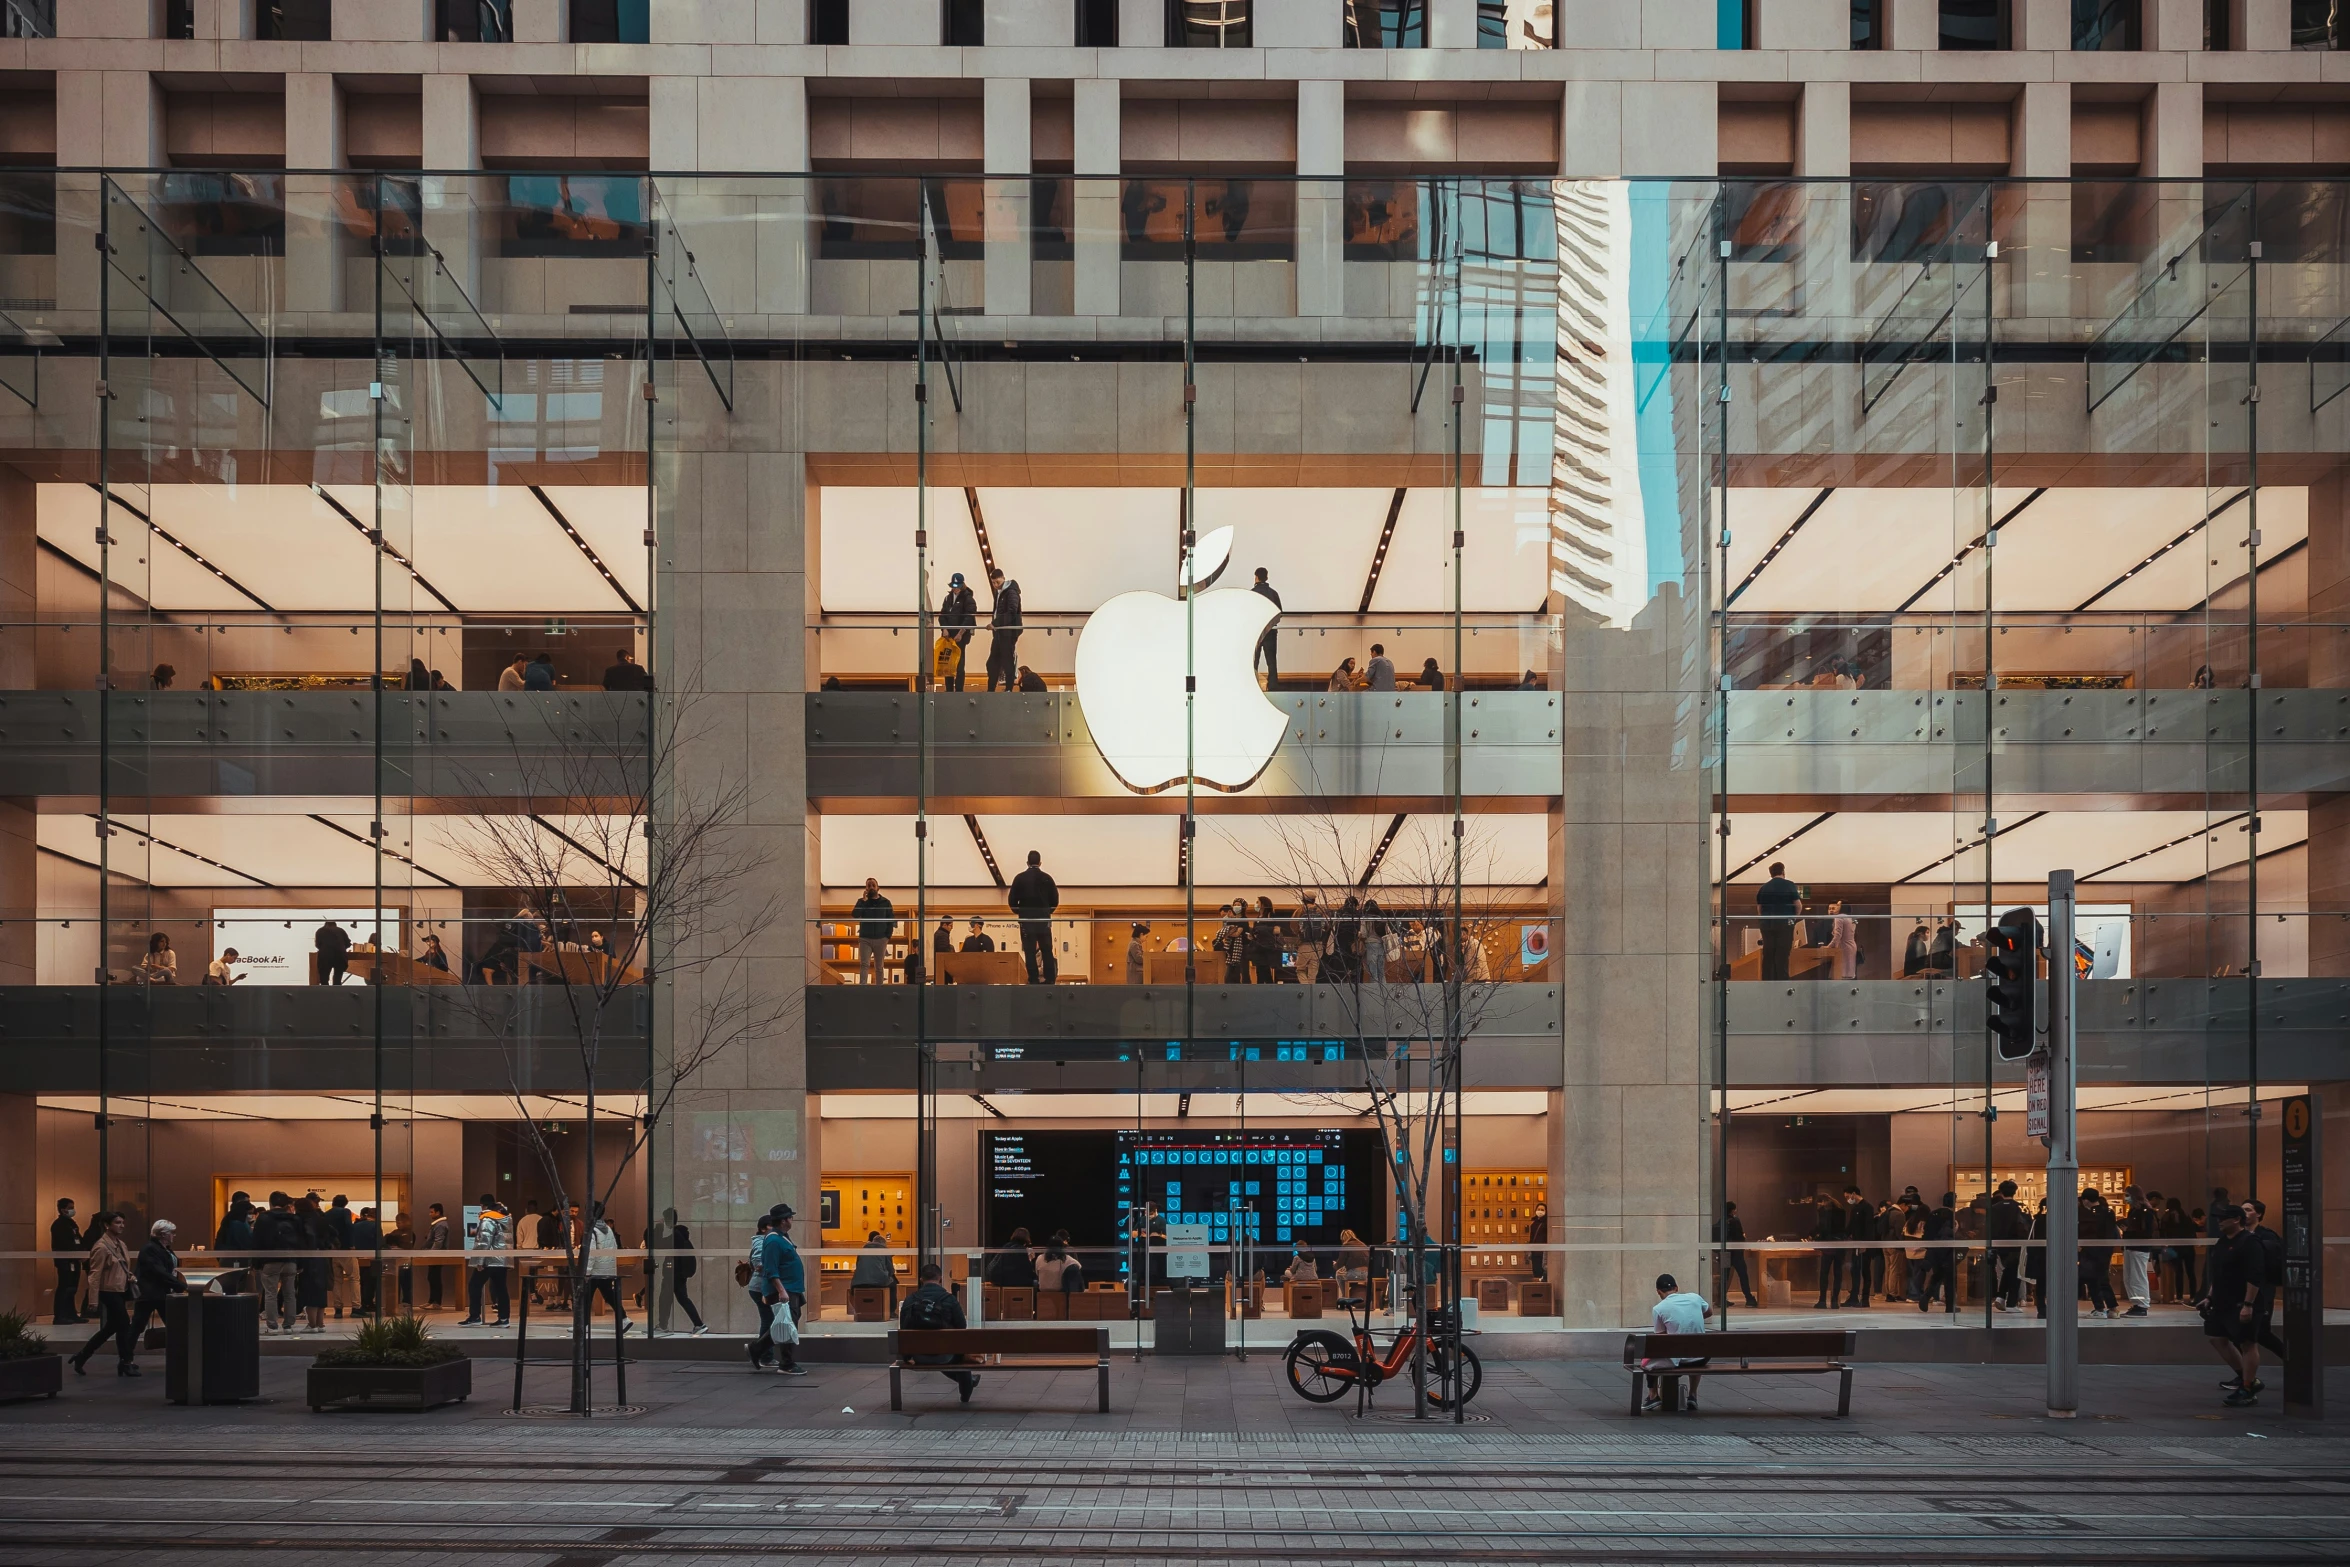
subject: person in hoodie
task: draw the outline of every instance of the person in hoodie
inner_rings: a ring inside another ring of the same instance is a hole
[[[1022,630],[1021,590],[1016,580],[1005,578],[996,589],[990,614],[991,642],[986,665],[989,692],[997,690],[1000,678],[1002,690],[1011,691],[1018,687],[1019,673],[1017,646]]]
[[[951,575],[949,588],[941,604],[938,621],[942,637],[954,641],[958,650],[952,672],[942,670],[939,685],[944,690],[963,691],[967,667],[967,649],[974,635],[977,622],[976,599],[962,572]]]

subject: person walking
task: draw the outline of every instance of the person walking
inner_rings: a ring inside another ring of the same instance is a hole
[[[1022,953],[1029,984],[1057,984],[1058,967],[1053,948],[1052,916],[1058,905],[1059,895],[1056,881],[1041,867],[1041,852],[1031,849],[1026,856],[1026,868],[1013,878],[1006,901],[1018,920]]]
[[[1268,568],[1259,567],[1254,569],[1254,580],[1251,591],[1271,602],[1275,611],[1258,642],[1252,663],[1261,661],[1265,670],[1265,689],[1269,691],[1278,689],[1280,682],[1278,666],[1278,627],[1282,602],[1280,594],[1270,583]]]
[[[746,1259],[737,1264],[737,1276],[751,1301],[758,1316],[759,1328],[748,1349],[749,1366],[755,1372],[765,1369],[774,1351],[770,1334],[774,1308],[767,1287],[765,1268],[765,1244],[772,1228],[772,1221],[768,1215],[760,1215],[756,1222],[754,1235]]]
[[[2126,1314],[2131,1317],[2149,1316],[2152,1295],[2151,1275],[2157,1249],[2153,1244],[2159,1237],[2159,1219],[2156,1211],[2136,1184],[2125,1186],[2125,1209],[2122,1221],[2122,1234],[2125,1241],[2139,1243],[2127,1246],[2123,1253],[2123,1294],[2129,1302]]]
[[[2043,1320],[2047,1315],[2047,1248],[2045,1244],[2048,1236],[2047,1199],[2042,1197],[2031,1217],[2027,1241],[2042,1243],[2037,1245],[2029,1244],[2024,1248],[2023,1271],[2035,1304],[2036,1315]]]
[[[2238,1408],[2255,1403],[2264,1385],[2260,1380],[2256,1317],[2259,1292],[2266,1268],[2259,1241],[2245,1228],[2243,1208],[2222,1203],[2216,1195],[2213,1219],[2221,1237],[2207,1255],[2201,1311],[2204,1330],[2219,1359],[2236,1374],[2221,1386],[2228,1391],[2224,1404]]]
[[[56,1213],[49,1230],[49,1248],[56,1281],[52,1298],[52,1325],[79,1324],[83,1319],[78,1307],[78,1298],[87,1248],[85,1239],[77,1222],[75,1201],[68,1196],[56,1199]]]
[[[889,943],[895,934],[895,906],[880,890],[876,879],[868,877],[865,882],[863,895],[852,908],[851,917],[858,922],[858,971],[861,983],[877,985],[885,982]]]
[[[341,985],[347,977],[351,938],[332,917],[325,919],[314,935],[314,949],[319,983],[323,985]]]
[[[943,1269],[936,1263],[925,1263],[918,1272],[918,1285],[897,1309],[897,1321],[902,1330],[948,1330],[966,1328],[967,1320],[961,1304],[943,1285]],[[958,1384],[960,1402],[969,1403],[980,1378],[973,1372],[947,1369],[941,1373]],[[950,1367],[957,1362],[952,1355],[925,1355],[914,1357],[914,1363]]]
[[[162,1321],[168,1295],[187,1292],[187,1283],[180,1269],[174,1247],[177,1226],[169,1219],[158,1219],[150,1226],[150,1237],[134,1260],[134,1296],[124,1343],[126,1363],[137,1347],[150,1320]],[[126,1374],[137,1374],[136,1364],[130,1364]]]
[[[1723,1222],[1716,1226],[1717,1240],[1725,1243],[1725,1264],[1722,1279],[1726,1307],[1729,1281],[1734,1276],[1743,1292],[1748,1309],[1759,1309],[1760,1303],[1751,1283],[1746,1252],[1740,1248],[1748,1241],[1746,1231],[1734,1201],[1726,1201]]]
[[[704,1336],[710,1331],[690,1293],[690,1282],[698,1273],[698,1259],[694,1253],[694,1242],[688,1225],[679,1219],[675,1208],[664,1209],[662,1217],[668,1248],[676,1254],[665,1260],[666,1289],[660,1298],[664,1305],[673,1300],[693,1324],[692,1336]],[[660,1326],[665,1330],[668,1324],[664,1318]]]
[[[1991,1242],[1989,1280],[1997,1309],[2007,1311],[2018,1310],[2021,1290],[2020,1248],[2013,1244],[2001,1246],[1999,1242],[2016,1242],[2026,1238],[2029,1226],[2027,1217],[2016,1199],[2017,1187],[2013,1180],[2002,1180],[1986,1210],[1985,1239]]]
[[[120,1213],[102,1213],[94,1216],[93,1226],[99,1237],[88,1253],[87,1266],[100,1311],[100,1326],[71,1361],[76,1374],[86,1375],[86,1362],[110,1339],[118,1340],[118,1376],[140,1375],[134,1361],[135,1348],[130,1325],[129,1304],[134,1278],[133,1259],[123,1239],[124,1221]]]
[[[1002,690],[1009,692],[1017,688],[1020,667],[1017,660],[1017,645],[1023,630],[1021,589],[1015,580],[1006,577],[995,590],[990,613],[991,643],[986,662],[986,672],[989,692],[997,691],[1000,678]]]
[[[788,1233],[796,1212],[787,1204],[778,1203],[769,1213],[770,1227],[762,1246],[762,1265],[772,1311],[787,1312],[794,1335],[805,1314],[805,1266]],[[807,1374],[793,1355],[795,1340],[776,1344],[778,1375],[803,1376]]]
[[[2242,1205],[2245,1228],[2260,1247],[2263,1269],[2255,1301],[2254,1332],[2256,1346],[2268,1349],[2281,1363],[2287,1356],[2286,1345],[2273,1331],[2272,1322],[2275,1300],[2285,1281],[2286,1253],[2281,1235],[2265,1224],[2266,1204],[2258,1199],[2246,1199]]]
[[[1365,668],[1365,690],[1392,692],[1397,689],[1394,664],[1387,656],[1383,644],[1373,643],[1370,650],[1371,656]]]
[[[431,1253],[443,1253],[456,1249],[456,1241],[452,1221],[447,1217],[443,1204],[434,1201],[428,1208],[429,1217],[423,1249]],[[437,1310],[443,1307],[443,1288],[446,1263],[438,1257],[425,1264],[428,1309]]]
[[[2121,1230],[2104,1195],[2092,1188],[2081,1193],[2078,1211],[2078,1232],[2084,1243],[2077,1252],[2078,1276],[2090,1300],[2093,1318],[2109,1319],[2118,1314],[2110,1276],[2114,1250],[2109,1242],[2121,1239]]]
[[[1917,1298],[1920,1312],[1928,1312],[1938,1294],[1943,1298],[1947,1314],[1957,1312],[1955,1284],[1957,1251],[1950,1243],[1957,1239],[1958,1225],[1955,1192],[1944,1192],[1938,1205],[1926,1214],[1920,1236],[1925,1252],[1923,1285]]]
[[[942,634],[955,642],[957,653],[953,672],[942,684],[943,689],[960,692],[965,688],[965,666],[968,646],[975,634],[977,611],[975,594],[967,584],[964,573],[951,574],[949,588],[942,602],[938,617]]]
[[[1787,980],[1801,898],[1798,886],[1787,878],[1784,863],[1774,862],[1769,867],[1769,879],[1756,890],[1756,905],[1761,921],[1761,979],[1766,980]]]
[[[619,1265],[617,1237],[607,1219],[604,1205],[599,1201],[592,1207],[593,1221],[588,1233],[586,1251],[586,1277],[591,1296],[588,1306],[589,1317],[594,1315],[594,1297],[599,1297],[611,1306],[616,1322],[616,1334],[625,1337],[631,1325],[619,1287]]]
[[[1652,1311],[1651,1333],[1675,1335],[1702,1335],[1706,1330],[1713,1308],[1701,1295],[1681,1290],[1672,1274],[1662,1274],[1654,1281],[1658,1300]],[[1675,1372],[1686,1373],[1687,1383],[1683,1412],[1692,1414],[1698,1411],[1697,1392],[1701,1378],[1693,1370],[1708,1364],[1708,1356],[1678,1356],[1641,1362],[1647,1377],[1648,1395],[1641,1406],[1644,1411],[1661,1409],[1660,1377]]]

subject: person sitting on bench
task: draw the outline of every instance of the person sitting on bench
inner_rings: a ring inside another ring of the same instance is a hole
[[[918,1288],[907,1296],[899,1311],[900,1329],[964,1329],[967,1325],[964,1309],[954,1295],[943,1287],[943,1269],[934,1262],[920,1267]],[[960,1385],[960,1401],[968,1404],[978,1383],[978,1374],[967,1371],[945,1370],[941,1373]],[[953,1366],[957,1357],[946,1355],[913,1356],[917,1364]]]
[[[1654,1283],[1659,1300],[1652,1312],[1652,1332],[1663,1334],[1703,1334],[1713,1308],[1701,1295],[1680,1290],[1672,1274],[1660,1274]],[[1701,1367],[1707,1364],[1707,1357],[1670,1357],[1664,1360],[1644,1361],[1642,1366]],[[1642,1406],[1643,1411],[1661,1409],[1658,1372],[1647,1375],[1648,1395]],[[1691,1373],[1687,1378],[1686,1397],[1682,1407],[1686,1412],[1695,1413],[1698,1407],[1696,1395],[1700,1376]]]

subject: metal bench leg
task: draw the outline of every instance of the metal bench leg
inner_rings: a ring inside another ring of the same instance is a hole
[[[1632,1374],[1631,1383],[1630,1413],[1636,1417],[1641,1413],[1643,1386],[1643,1374],[1636,1369]]]
[[[890,1407],[893,1412],[902,1412],[902,1397],[901,1374],[899,1366],[893,1362],[889,1372],[890,1394]]]
[[[1110,1411],[1109,1376],[1108,1363],[1106,1359],[1099,1362],[1097,1370],[1098,1386],[1098,1411],[1106,1416]]]
[[[1852,1387],[1853,1372],[1849,1367],[1841,1372],[1839,1402],[1837,1413],[1838,1417],[1845,1417],[1849,1415],[1850,1396]]]

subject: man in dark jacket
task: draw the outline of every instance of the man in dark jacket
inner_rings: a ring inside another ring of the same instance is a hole
[[[920,1267],[918,1287],[906,1297],[899,1310],[899,1328],[918,1330],[962,1329],[968,1324],[961,1303],[944,1286],[941,1265],[929,1263]],[[960,1401],[968,1404],[980,1378],[969,1371],[945,1370],[941,1373],[960,1385]],[[916,1363],[943,1366],[954,1366],[957,1357],[946,1355],[914,1356]]]
[[[1800,907],[1800,890],[1785,874],[1784,864],[1775,862],[1769,866],[1770,878],[1757,890],[1756,903],[1761,920],[1761,979],[1766,980],[1784,980],[1788,978],[1795,931],[1795,919]]]
[[[1922,1237],[1928,1244],[1918,1302],[1921,1312],[1928,1311],[1938,1293],[1944,1298],[1947,1313],[1955,1313],[1956,1252],[1952,1248],[1931,1244],[1956,1240],[1958,1227],[1954,1193],[1945,1192],[1939,1205],[1928,1211]]]
[[[997,691],[1000,678],[1002,690],[1011,691],[1017,687],[1019,668],[1016,651],[1022,628],[1021,589],[1016,581],[1006,577],[996,589],[990,613],[991,643],[985,666],[989,691]]]
[[[349,1248],[357,1254],[358,1284],[357,1315],[372,1316],[378,1312],[380,1284],[380,1267],[377,1256],[383,1240],[383,1229],[377,1208],[371,1206],[362,1209],[359,1216],[349,1227]]]
[[[326,1259],[329,1270],[331,1296],[336,1320],[344,1318],[346,1307],[356,1307],[357,1281],[352,1259],[336,1257]],[[321,1216],[333,1250],[350,1251],[355,1220],[346,1194],[336,1194],[332,1199],[331,1205]]]
[[[83,1263],[79,1260],[87,1251],[75,1216],[76,1208],[73,1198],[60,1197],[56,1202],[57,1216],[51,1224],[49,1249],[55,1253],[72,1254],[71,1258],[52,1258],[56,1281],[52,1304],[54,1324],[74,1324],[83,1320],[78,1310],[78,1289]]]
[[[233,1193],[216,1234],[214,1247],[219,1263],[225,1267],[245,1270],[245,1290],[258,1294],[257,1260],[246,1255],[253,1238],[252,1218],[256,1211],[247,1193],[241,1190]]]
[[[1053,878],[1041,868],[1041,853],[1032,849],[1027,856],[1027,867],[1013,879],[1008,892],[1008,904],[1019,920],[1021,945],[1029,983],[1057,983],[1057,960],[1053,951],[1051,917],[1058,905],[1058,888]]]
[[[1850,1293],[1845,1302],[1846,1307],[1868,1307],[1881,1288],[1883,1256],[1881,1249],[1873,1245],[1849,1253]],[[1846,1236],[1849,1241],[1869,1243],[1881,1241],[1882,1233],[1875,1210],[1856,1186],[1848,1186],[1843,1194],[1846,1211]]]
[[[1717,1239],[1725,1240],[1731,1248],[1725,1251],[1726,1264],[1722,1279],[1725,1298],[1720,1304],[1727,1306],[1726,1293],[1730,1280],[1734,1277],[1744,1292],[1746,1305],[1751,1309],[1759,1309],[1760,1304],[1752,1287],[1746,1252],[1736,1248],[1743,1245],[1748,1239],[1743,1221],[1739,1218],[1735,1201],[1725,1204],[1725,1220],[1716,1227]],[[1535,1224],[1543,1226],[1546,1239],[1547,1229],[1544,1219],[1538,1216]],[[1538,1262],[1536,1277],[1543,1276]]]
[[[347,976],[348,968],[347,960],[351,942],[349,934],[341,928],[336,920],[329,918],[315,931],[314,942],[319,984],[340,985]]]
[[[1278,626],[1282,604],[1280,594],[1270,585],[1268,568],[1258,567],[1254,572],[1252,592],[1270,601],[1276,611],[1261,637],[1255,655],[1266,667],[1266,690],[1276,690],[1279,685],[1278,658]]]
[[[2123,1253],[2124,1293],[2130,1303],[2125,1315],[2142,1318],[2150,1314],[2152,1261],[2157,1249],[2151,1243],[2158,1238],[2157,1213],[2139,1187],[2132,1183],[2125,1188],[2125,1210],[2120,1222],[2122,1237],[2128,1241],[2149,1243],[2128,1246]]]
[[[2255,1339],[2258,1345],[2269,1350],[2280,1362],[2287,1357],[2286,1346],[2272,1326],[2275,1299],[2285,1280],[2286,1252],[2281,1235],[2265,1224],[2266,1202],[2255,1198],[2244,1200],[2245,1227],[2260,1247],[2263,1263],[2261,1283],[2254,1310]]]
[[[2244,1227],[2243,1209],[2231,1205],[2219,1208],[2215,1215],[2222,1237],[2208,1252],[2202,1313],[2204,1329],[2219,1358],[2237,1374],[2222,1386],[2230,1390],[2224,1403],[2237,1407],[2255,1403],[2263,1386],[2258,1375],[2257,1309],[2266,1262],[2258,1239]]]
[[[1814,1309],[1827,1309],[1836,1304],[1842,1282],[1847,1253],[1840,1246],[1831,1244],[1822,1247],[1816,1252],[1821,1289]],[[1839,1244],[1846,1239],[1846,1210],[1824,1193],[1816,1198],[1814,1240]]]
[[[282,1254],[298,1252],[305,1247],[301,1227],[293,1211],[291,1197],[281,1190],[270,1193],[269,1208],[255,1222],[252,1244],[257,1255],[263,1331],[292,1331],[296,1312],[298,1260]]]
[[[852,918],[857,921],[858,973],[863,984],[882,984],[885,978],[889,943],[894,936],[896,923],[894,905],[880,890],[876,878],[867,878],[862,896],[852,908]]]
[[[2029,1219],[2016,1199],[2017,1185],[2011,1179],[2000,1182],[1988,1207],[1986,1219],[1986,1240],[2014,1242],[2027,1238],[2030,1226]],[[1991,1285],[1997,1309],[2011,1311],[2019,1308],[2021,1294],[2020,1247],[1994,1245],[1991,1250]]]
[[[938,618],[939,630],[966,652],[977,625],[976,596],[966,583],[964,573],[952,573],[948,591],[942,602]],[[954,673],[944,678],[943,689],[957,691],[964,690],[967,656],[957,661]]]

